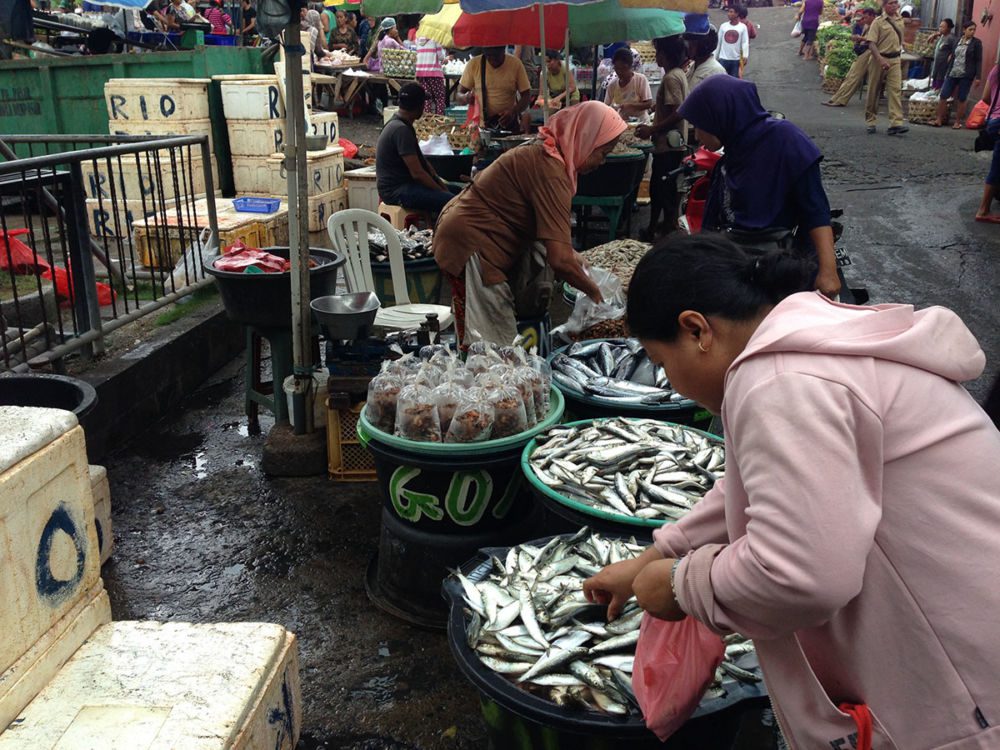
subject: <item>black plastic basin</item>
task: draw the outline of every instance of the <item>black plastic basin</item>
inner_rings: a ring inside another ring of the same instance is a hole
[[[474,160],[474,154],[461,154],[443,155],[424,155],[427,161],[442,179],[453,182],[459,182],[462,176],[470,177]]]
[[[605,162],[593,172],[579,175],[576,194],[582,196],[598,197],[611,196],[625,196],[631,194],[640,183],[646,164],[646,154],[642,153],[636,155],[608,156]]]
[[[80,421],[95,408],[97,401],[97,392],[90,384],[72,377],[46,374],[34,374],[32,375],[15,375],[0,377],[0,406],[18,406],[56,408],[74,412]]]
[[[217,270],[211,263],[207,263],[204,270],[215,278],[227,315],[230,319],[245,325],[267,328],[291,328],[291,273],[240,273]],[[310,270],[310,300],[336,293],[338,269],[346,262],[344,256],[333,250],[317,248],[309,248],[310,258],[318,264]],[[289,247],[265,247],[265,251],[284,258],[289,258]]]

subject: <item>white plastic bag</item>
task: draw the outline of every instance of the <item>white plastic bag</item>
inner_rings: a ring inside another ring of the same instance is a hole
[[[207,265],[210,265],[218,254],[218,244],[207,227],[201,231],[198,242],[186,248],[177,262],[171,273],[174,289],[179,289],[195,282],[206,275],[202,269]]]
[[[623,287],[619,278],[611,272],[597,267],[591,267],[586,270],[600,290],[603,302],[599,304],[594,302],[582,292],[578,292],[573,311],[565,324],[560,327],[560,331],[569,334],[579,333],[604,320],[614,320],[622,318],[625,313],[625,296]]]
[[[423,154],[428,155],[452,155],[453,151],[447,139],[447,134],[439,134],[433,136],[427,140],[420,142],[420,148]]]
[[[801,22],[801,20],[796,20],[796,21],[791,32],[791,37],[796,38],[800,37],[803,32]]]

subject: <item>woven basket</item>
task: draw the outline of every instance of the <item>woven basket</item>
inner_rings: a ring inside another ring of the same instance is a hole
[[[450,118],[446,116],[433,114],[426,114],[414,122],[413,126],[418,136],[418,140],[423,141],[440,134],[447,133],[454,127],[454,121]]]
[[[631,48],[640,55],[641,61],[643,64],[655,62],[656,56],[655,48],[651,41],[640,41],[632,44]]]
[[[466,127],[453,127],[448,133],[448,141],[452,148],[456,150],[462,150],[471,146],[473,141],[472,134]]]
[[[930,124],[936,121],[937,114],[938,100],[913,100],[911,99],[907,101],[907,118],[911,123],[922,124]],[[947,124],[947,116],[944,122]]]
[[[838,90],[844,79],[842,78],[829,76],[823,78],[822,86],[821,87],[823,92],[830,94],[834,94]]]
[[[390,77],[411,78],[415,78],[416,55],[415,51],[400,49],[385,49],[380,52],[381,64],[381,70],[383,74]]]

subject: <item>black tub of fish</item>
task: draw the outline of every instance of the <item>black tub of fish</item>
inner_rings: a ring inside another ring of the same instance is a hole
[[[637,339],[595,339],[578,342],[556,349],[549,358],[554,384],[566,398],[567,414],[576,419],[622,416],[659,419],[670,422],[707,428],[711,421],[711,414],[672,389],[663,368],[653,363]]]
[[[727,644],[727,657],[691,720],[664,744],[647,730],[632,689],[631,675],[642,613],[633,598],[614,622],[605,622],[605,608],[588,603],[582,593],[582,581],[608,564],[640,555],[645,546],[631,539],[602,536],[585,527],[572,534],[550,537],[512,547],[485,549],[446,580],[442,589],[450,604],[448,631],[450,647],[462,673],[478,688],[491,748],[579,750],[731,748],[747,712],[761,709],[763,686],[752,643],[734,634]]]

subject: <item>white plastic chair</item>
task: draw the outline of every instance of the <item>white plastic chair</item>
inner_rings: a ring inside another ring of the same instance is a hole
[[[442,305],[415,303],[410,303],[407,288],[403,253],[397,232],[388,221],[374,213],[363,209],[347,209],[333,214],[328,221],[327,230],[335,249],[346,257],[346,262],[343,266],[349,292],[375,291],[368,239],[369,229],[379,230],[386,237],[394,297],[396,302],[393,306],[379,308],[374,325],[399,330],[416,328],[423,322],[427,313],[436,313],[442,331],[453,324],[453,314],[450,308]]]

